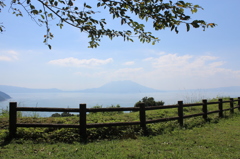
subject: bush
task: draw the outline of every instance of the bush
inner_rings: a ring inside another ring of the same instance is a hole
[[[163,106],[164,104],[165,103],[161,100],[162,101],[155,101],[153,97],[143,97],[142,100],[141,100],[136,103],[135,103],[134,107],[140,107],[140,103],[145,103],[143,104],[147,107],[148,106]]]
[[[64,112],[60,114],[59,113],[55,113],[50,116],[52,117],[66,117],[73,116],[75,115],[68,112]]]
[[[114,115],[112,114],[123,114],[123,111],[119,111],[115,112],[106,112],[106,113]],[[118,108],[122,107],[118,104],[116,105],[112,105],[106,108]]]
[[[110,112],[90,112],[89,114],[99,113],[104,115],[108,115],[121,114],[124,112],[122,111],[112,111]],[[112,105],[105,108],[118,108],[122,107],[118,104],[116,105]],[[101,104],[101,106],[97,105],[91,108],[99,109],[97,108],[103,108]]]

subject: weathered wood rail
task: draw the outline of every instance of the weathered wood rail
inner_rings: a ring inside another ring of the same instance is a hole
[[[209,114],[218,113],[219,117],[223,117],[223,111],[230,111],[231,114],[234,113],[234,109],[238,108],[240,112],[240,97],[237,99],[230,98],[230,100],[224,101],[221,99],[218,100],[218,102],[208,102],[204,99],[201,103],[183,104],[183,101],[178,101],[178,105],[153,106],[145,107],[143,102],[139,108],[133,107],[109,108],[87,108],[85,104],[80,104],[78,108],[59,108],[37,107],[17,107],[17,102],[9,102],[9,134],[11,138],[16,136],[17,127],[45,127],[68,128],[79,128],[80,138],[85,141],[87,137],[86,130],[88,128],[108,127],[115,126],[138,125],[143,129],[145,135],[147,134],[146,127],[147,129],[147,124],[151,123],[164,122],[174,120],[178,120],[179,126],[183,126],[185,118],[189,118],[193,117],[202,116],[206,121]],[[51,112],[79,112],[79,125],[73,124],[53,124],[21,123],[17,123],[17,111],[28,111]],[[139,111],[139,121],[135,122],[126,122],[104,123],[87,123],[87,112],[106,112],[108,111]],[[163,109],[171,109],[176,107],[178,111],[178,117],[173,117],[165,118],[150,120],[146,120],[146,111],[150,110]],[[196,106],[202,106],[202,113],[188,115],[184,115],[184,107],[193,107]],[[218,104],[218,110],[212,111],[208,111],[208,105],[212,104]],[[230,107],[227,109],[223,109],[223,103],[229,103]],[[237,106],[234,107],[234,102],[238,101]]]

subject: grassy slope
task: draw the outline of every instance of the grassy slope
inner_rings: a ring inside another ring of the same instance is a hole
[[[239,135],[240,129],[239,125],[240,113],[236,110],[234,117],[219,119],[216,114],[209,115],[209,122],[206,123],[201,117],[192,118],[184,120],[184,129],[179,129],[177,121],[173,121],[165,123],[148,124],[149,137],[140,137],[141,131],[138,126],[104,128],[92,129],[88,129],[88,135],[90,143],[85,145],[78,142],[79,137],[77,129],[62,129],[40,128],[18,128],[17,134],[19,138],[8,143],[3,141],[8,131],[8,117],[4,116],[0,117],[0,145],[0,158],[75,158],[79,157],[84,158],[240,158],[239,146],[240,142]],[[135,121],[139,120],[138,112],[126,114],[106,114],[98,113],[88,115],[88,122],[90,123]],[[44,123],[57,123],[74,124],[78,123],[78,117],[74,116],[75,117],[52,118],[21,117],[18,122],[25,123],[31,122]],[[174,116],[178,116],[176,110],[147,111],[147,118],[151,119]],[[201,107],[185,108],[185,114],[201,113]],[[217,105],[212,105],[209,109],[209,111],[217,109]],[[225,104],[223,108],[229,108],[229,104]],[[225,116],[230,114],[226,111]]]
[[[4,146],[1,146],[0,153],[0,158],[39,158],[105,158],[152,158],[177,158],[175,159],[184,158],[209,158],[207,159],[216,158],[240,158],[240,153],[239,149],[240,141],[240,128],[239,124],[240,116],[239,115],[227,119],[223,119],[218,123],[205,124],[203,127],[183,130],[177,129],[170,133],[156,136],[144,137],[140,137],[136,139],[115,140],[107,141],[102,140],[98,142],[97,141],[86,144],[81,144],[77,142],[71,144],[61,143],[59,142],[54,144],[40,143],[37,144],[32,141],[14,140],[10,143]]]

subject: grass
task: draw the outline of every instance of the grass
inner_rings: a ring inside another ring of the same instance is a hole
[[[17,137],[11,141],[7,140],[8,132],[8,117],[0,116],[0,141],[1,145],[0,150],[0,158],[77,158],[152,158],[239,158],[240,154],[239,148],[240,140],[240,126],[239,128],[240,113],[236,110],[234,114],[230,116],[229,112],[225,112],[225,118],[218,118],[218,114],[210,114],[208,122],[199,117],[184,119],[184,128],[179,127],[177,121],[152,124],[147,125],[149,136],[143,138],[141,130],[138,126],[113,127],[109,128],[97,128],[88,129],[88,144],[81,144],[79,141],[78,129],[31,128],[18,128],[17,133]],[[99,113],[94,113],[87,115],[88,123],[115,122],[136,121],[140,120],[138,112],[128,113],[116,113],[115,114]],[[79,117],[73,116],[71,117],[50,117],[46,118],[34,117],[20,117],[18,123],[55,123],[74,124],[78,123]],[[169,109],[167,110],[156,110],[147,112],[147,118],[152,119],[178,115],[175,109]],[[201,113],[201,107],[191,107],[184,110],[185,114]],[[217,110],[217,105],[212,105],[208,107],[209,111],[213,110]],[[222,106],[229,109],[229,103]],[[211,99],[213,101],[218,99]]]
[[[211,123],[205,124],[201,127],[195,127],[191,129],[175,129],[175,130],[161,135],[145,137],[140,136],[136,139],[120,139],[107,141],[103,140],[87,143],[89,144],[83,144],[76,142],[69,144],[61,142],[51,143],[53,144],[45,143],[35,143],[34,141],[19,139],[15,139],[6,145],[2,145],[0,151],[0,158],[16,158],[23,159],[32,158],[36,159],[41,158],[62,158],[66,159],[71,158],[105,158],[120,158],[149,158],[154,159],[169,158],[174,158],[179,159],[184,158],[205,158],[209,159],[222,158],[239,158],[240,154],[239,148],[240,142],[240,130],[239,123],[240,117],[238,113],[232,117],[220,120],[219,123]]]

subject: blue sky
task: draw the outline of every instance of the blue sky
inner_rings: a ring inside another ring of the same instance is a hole
[[[111,81],[124,80],[130,80],[149,87],[164,90],[200,89],[233,86],[240,86],[240,33],[239,29],[240,23],[240,12],[239,8],[240,4],[240,0],[231,0],[227,1],[223,0],[188,0],[205,8],[197,13],[192,15],[192,19],[203,19],[208,22],[213,22],[219,24],[214,29],[210,28],[205,31],[201,29],[192,29],[188,33],[183,26],[178,35],[168,29],[156,32],[151,28],[151,24],[146,23],[147,28],[162,40],[154,45],[146,43],[142,44],[136,38],[133,42],[125,42],[120,38],[111,40],[104,37],[97,49],[89,49],[87,35],[84,33],[80,33],[77,29],[66,26],[62,29],[58,28],[55,23],[51,23],[51,28],[55,38],[49,42],[52,46],[52,50],[42,43],[45,32],[45,27],[39,27],[25,12],[23,17],[16,17],[8,12],[8,5],[0,14],[0,21],[4,24],[6,31],[0,34],[0,85],[8,85],[32,88],[57,88],[65,90],[74,90],[99,87]],[[109,25],[118,28],[122,27],[116,21],[110,20]],[[104,12],[98,15],[109,19],[109,15]]]

